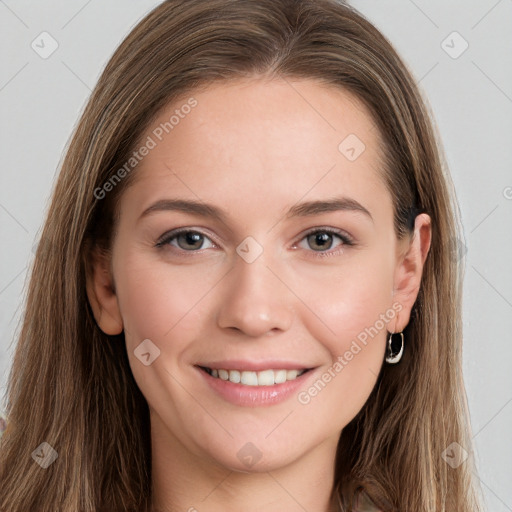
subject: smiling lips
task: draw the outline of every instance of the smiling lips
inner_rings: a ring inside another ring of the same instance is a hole
[[[205,383],[217,395],[236,406],[253,407],[271,406],[286,401],[297,393],[300,387],[304,385],[309,376],[314,376],[313,368],[307,368],[297,361],[273,360],[258,361],[253,359],[246,359],[242,360],[228,360],[203,362],[194,366],[203,377]]]
[[[200,366],[201,369],[213,377],[225,381],[229,381],[236,384],[242,384],[248,386],[271,386],[275,384],[281,384],[287,381],[292,381],[307,371],[307,369],[268,369],[260,371],[240,370],[229,370],[221,368],[215,369]]]

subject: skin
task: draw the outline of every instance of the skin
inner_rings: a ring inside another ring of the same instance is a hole
[[[403,331],[418,292],[431,237],[430,218],[424,213],[416,218],[414,237],[397,240],[394,229],[392,201],[380,171],[379,134],[368,111],[357,99],[345,91],[310,80],[294,81],[253,79],[214,85],[165,107],[141,141],[193,95],[198,105],[138,164],[134,183],[121,196],[119,229],[113,245],[112,261],[96,256],[93,275],[88,278],[88,295],[99,326],[107,335],[124,331],[132,372],[150,407],[155,511],[330,511],[335,451],[341,430],[360,411],[374,386],[385,356],[387,333]],[[283,403],[261,407],[234,406],[215,393],[198,374],[195,363],[214,359],[276,359],[297,361],[314,368],[301,389],[306,390],[342,356],[361,332],[394,306],[402,309],[342,369],[308,404],[300,404],[295,393]],[[225,210],[226,222],[177,211],[156,211],[139,218],[148,207],[164,198],[190,199],[213,204]],[[286,211],[298,202],[330,199],[336,195],[357,200],[372,216],[353,210],[330,211],[305,217],[285,218]],[[322,246],[304,235],[312,227],[341,229],[352,237],[355,245],[347,245],[334,234]],[[206,235],[195,244],[180,237],[160,249],[154,246],[162,235],[181,226]],[[367,148],[352,162],[337,147],[350,134],[356,134]],[[146,338],[159,348],[160,354],[149,367],[142,364],[133,351]],[[264,252],[249,264],[235,250],[248,235],[255,239]],[[236,454],[248,441],[256,447],[262,458],[249,468]]]

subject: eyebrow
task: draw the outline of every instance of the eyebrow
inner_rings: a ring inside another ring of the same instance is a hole
[[[341,211],[361,212],[373,222],[373,218],[369,211],[357,201],[353,199],[345,197],[336,197],[331,199],[310,201],[299,203],[292,206],[285,215],[286,219],[297,217],[306,217],[330,212]],[[214,205],[195,200],[175,199],[162,199],[150,206],[140,214],[139,220],[148,215],[156,212],[167,211],[177,211],[194,215],[216,219],[224,223],[228,221],[227,214],[224,210]]]

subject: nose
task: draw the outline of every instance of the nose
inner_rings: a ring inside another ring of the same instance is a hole
[[[217,323],[220,328],[238,331],[250,337],[257,337],[288,330],[292,324],[293,316],[293,303],[294,295],[287,285],[286,278],[277,270],[278,266],[269,261],[265,251],[254,261],[249,263],[239,256],[235,258],[234,266],[225,278],[221,292],[220,305],[217,315]]]

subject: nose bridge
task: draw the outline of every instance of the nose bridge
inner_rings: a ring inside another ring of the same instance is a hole
[[[219,326],[223,328],[235,328],[251,336],[260,336],[274,329],[287,330],[291,324],[292,316],[291,310],[292,306],[291,301],[293,296],[286,286],[276,275],[276,265],[273,257],[274,251],[265,248],[252,237],[247,237],[237,248],[237,254],[229,277],[226,283],[226,287],[218,317]]]

